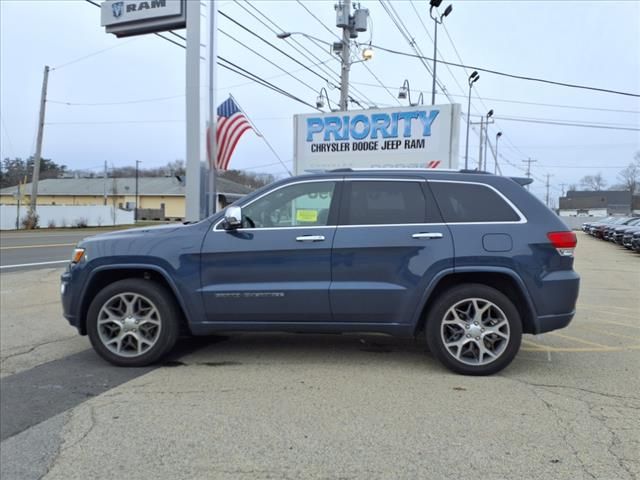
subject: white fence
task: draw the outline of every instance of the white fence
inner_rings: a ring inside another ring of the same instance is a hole
[[[122,210],[111,206],[80,206],[45,205],[36,207],[39,218],[38,223],[39,228],[51,228],[72,227],[80,225],[93,226],[127,225],[134,223],[134,212]],[[16,205],[0,205],[0,230],[16,230],[16,219],[21,224],[22,219],[28,214],[29,206],[21,206],[19,216]]]

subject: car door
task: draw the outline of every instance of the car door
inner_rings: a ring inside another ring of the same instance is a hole
[[[453,267],[453,244],[449,230],[442,222],[439,212],[424,180],[420,178],[400,178],[388,179],[347,177],[344,184],[338,229],[334,241],[332,261],[332,279],[330,295],[334,321],[344,323],[377,324],[405,324],[411,322],[416,309],[429,283],[438,272]]]
[[[337,209],[341,183],[339,178],[300,181],[280,186],[242,206],[242,227],[234,230],[225,230],[221,221],[206,235],[202,247],[201,266],[202,296],[208,322],[326,322],[331,320],[329,297],[331,247],[336,230]]]

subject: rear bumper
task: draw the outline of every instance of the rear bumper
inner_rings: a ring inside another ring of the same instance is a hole
[[[536,286],[535,293],[535,307],[537,314],[534,320],[533,333],[538,334],[566,327],[571,321],[575,315],[580,283],[580,276],[573,270],[560,270],[545,275]]]
[[[539,334],[563,328],[569,325],[569,324],[575,315],[575,309],[569,313],[556,315],[539,316],[536,320],[537,331],[534,333]]]

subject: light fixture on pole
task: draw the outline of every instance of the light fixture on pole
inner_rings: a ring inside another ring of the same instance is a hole
[[[487,112],[486,117],[486,121],[484,122],[485,126],[484,137],[484,157],[480,160],[481,166],[480,170],[487,170],[487,161],[488,139],[488,130],[489,120],[493,115],[494,111],[492,109]]]
[[[320,109],[325,107],[325,101],[326,99],[326,104],[329,108],[332,111],[336,111],[331,105],[331,104],[326,88],[322,87],[316,100],[316,106]]]
[[[410,106],[416,106],[424,103],[423,93],[421,91],[417,102],[413,103],[411,100],[411,92],[409,83],[408,79],[405,79],[402,85],[399,90],[398,95],[398,99],[408,99]]]
[[[494,161],[495,159],[494,168],[494,174],[497,174],[498,162],[498,141],[502,135],[502,131],[496,133],[495,150],[495,156]]]
[[[430,0],[430,8],[429,12],[431,17],[434,21],[434,43],[433,66],[432,101],[432,105],[435,105],[436,87],[437,47],[437,39],[438,25],[443,23],[444,18],[448,16],[452,11],[452,5],[448,5],[442,15],[438,13],[437,9],[443,1],[441,0]]]
[[[473,71],[471,75],[470,75],[468,79],[469,89],[468,99],[467,118],[466,138],[465,155],[465,170],[469,169],[468,168],[468,162],[469,140],[470,116],[470,106],[471,92],[472,86],[475,82],[479,80],[480,76],[477,71]]]

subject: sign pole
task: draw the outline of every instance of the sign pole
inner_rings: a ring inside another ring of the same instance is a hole
[[[210,195],[208,209],[208,214],[214,214],[217,210],[217,187],[216,183],[217,171],[217,130],[216,93],[215,86],[217,82],[216,74],[217,70],[217,8],[215,0],[210,0],[209,43],[209,63],[208,68],[209,72],[209,122],[208,137],[210,157],[209,160],[209,189]]]
[[[185,220],[192,222],[199,221],[201,217],[201,201],[200,134],[200,26],[201,1],[188,2],[186,14],[186,81],[186,168],[185,195],[186,203]]]

